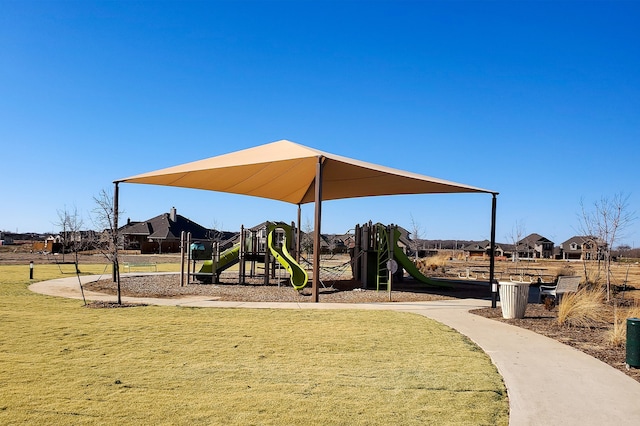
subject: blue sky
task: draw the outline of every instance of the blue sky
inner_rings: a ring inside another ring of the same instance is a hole
[[[640,128],[640,3],[611,1],[531,2],[275,1],[179,2],[0,2],[0,141],[2,148],[0,229],[13,232],[55,232],[58,210],[76,208],[89,228],[95,196],[105,189],[111,192],[116,179],[284,139],[340,155],[498,191],[497,241],[508,242],[515,227],[544,235],[558,244],[579,233],[579,207],[622,192],[629,196],[629,211],[639,211],[638,176]],[[421,237],[432,239],[489,239],[491,195],[466,194],[377,197],[326,202],[323,206],[323,232],[341,233],[369,220],[421,227]],[[233,230],[270,220],[295,220],[297,206],[262,199],[186,189],[122,184],[120,202],[126,219],[145,220],[176,207],[179,213],[203,225]],[[621,242],[640,245],[640,223],[635,221]],[[303,222],[313,222],[312,205],[303,206]]]

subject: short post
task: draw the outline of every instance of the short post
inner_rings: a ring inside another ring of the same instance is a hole
[[[498,294],[499,284],[497,280],[493,280],[491,284],[492,307],[492,308],[496,308],[497,306],[497,300]]]
[[[29,279],[31,280],[33,279],[33,275],[34,265],[33,261],[30,261],[30,270]]]
[[[185,261],[186,239],[185,230],[181,231],[180,248],[181,252],[180,257],[181,261],[180,274],[180,286],[183,287],[184,285],[184,273]]]

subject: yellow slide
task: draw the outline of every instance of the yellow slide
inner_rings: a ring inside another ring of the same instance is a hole
[[[300,266],[289,252],[288,249],[288,243],[292,237],[292,231],[291,227],[285,224],[280,223],[278,224],[269,224],[268,233],[268,246],[272,254],[281,265],[286,269],[290,276],[290,281],[292,285],[296,290],[300,290],[305,287],[308,282],[308,275],[305,269]],[[274,244],[275,231],[279,228],[283,229],[285,232],[285,237],[281,248]]]

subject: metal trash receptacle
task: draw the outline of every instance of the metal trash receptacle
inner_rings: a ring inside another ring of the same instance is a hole
[[[640,368],[640,318],[627,318],[626,341],[626,363],[628,367]]]
[[[499,284],[499,293],[503,317],[507,319],[524,318],[525,312],[527,307],[529,290],[529,283],[500,281]]]

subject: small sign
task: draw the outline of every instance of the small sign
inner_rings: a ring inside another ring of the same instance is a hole
[[[387,269],[391,271],[392,275],[396,273],[398,269],[398,265],[396,261],[394,259],[390,259],[392,260],[387,261],[386,265]]]

